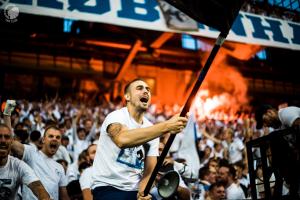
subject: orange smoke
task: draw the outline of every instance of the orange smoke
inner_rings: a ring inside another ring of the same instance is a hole
[[[243,77],[239,71],[234,68],[224,64],[221,66],[216,66],[211,68],[201,88],[197,94],[194,102],[194,106],[196,111],[198,120],[211,119],[227,120],[231,120],[236,119],[237,115],[236,116],[237,112],[243,109],[248,106],[247,87],[247,81]]]
[[[94,82],[96,81],[90,80],[81,80],[80,85],[80,90],[82,91],[89,92],[98,91],[99,89],[96,83]]]

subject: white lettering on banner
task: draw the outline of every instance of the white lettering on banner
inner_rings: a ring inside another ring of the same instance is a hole
[[[165,20],[156,0],[46,0],[9,0],[8,3],[14,4],[19,7],[20,12],[32,14],[41,15],[87,21],[112,24],[137,28],[170,32],[181,32],[170,29],[166,26]],[[240,12],[234,23],[226,40],[251,44],[260,44],[260,45],[277,47],[300,50],[300,24],[288,21],[242,12]],[[202,36],[212,38],[216,38],[219,32],[205,25],[199,24],[199,31],[184,32],[193,35]],[[5,6],[4,3],[1,7]]]

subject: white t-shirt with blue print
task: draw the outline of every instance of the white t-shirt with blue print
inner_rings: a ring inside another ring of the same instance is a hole
[[[111,138],[106,131],[108,126],[113,123],[119,123],[125,125],[130,129],[142,128],[147,127],[152,125],[152,123],[144,117],[142,124],[138,124],[129,114],[127,107],[124,107],[119,110],[114,111],[107,116],[102,125],[101,130],[101,134],[98,142],[96,154],[92,170],[92,189],[101,186],[112,186],[118,189],[126,191],[137,191],[139,182],[142,176],[144,165],[145,153],[145,149],[147,149],[147,156],[158,156],[159,139],[157,138],[153,140],[148,142],[146,147],[142,145],[136,147],[121,149],[113,142]]]

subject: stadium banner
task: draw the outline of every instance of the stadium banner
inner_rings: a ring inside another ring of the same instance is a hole
[[[168,27],[161,9],[156,0],[7,0],[0,6],[4,11],[11,4],[18,7],[20,14],[24,13],[48,16],[69,19],[86,21],[112,24],[122,26],[152,30],[166,32],[186,33],[191,35],[200,36],[211,38],[217,38],[219,31],[202,24],[197,23],[199,29],[190,31],[184,30],[172,29]],[[240,11],[227,37],[227,40],[241,43],[254,44],[298,50],[300,50],[300,23],[293,22],[244,12]]]

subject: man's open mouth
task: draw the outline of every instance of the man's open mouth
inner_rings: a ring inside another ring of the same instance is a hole
[[[50,148],[57,149],[59,145],[57,144],[52,144],[54,143],[50,144]]]
[[[149,100],[149,98],[147,97],[141,97],[140,100],[142,103],[147,103]]]
[[[0,145],[0,150],[7,150],[8,148],[8,146],[6,145]]]

